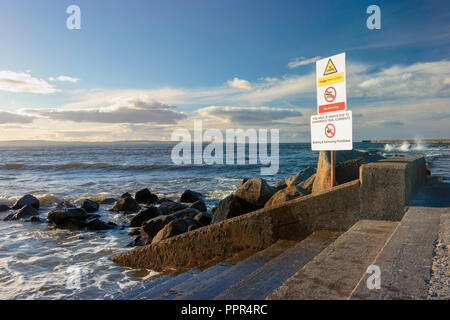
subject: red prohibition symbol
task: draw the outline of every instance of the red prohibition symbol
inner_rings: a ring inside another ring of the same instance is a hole
[[[335,135],[336,131],[335,126],[331,123],[330,123],[326,125],[325,130],[325,134],[328,138],[332,138]]]
[[[324,93],[324,97],[327,102],[333,102],[335,100],[336,96],[336,89],[333,87],[327,87]]]

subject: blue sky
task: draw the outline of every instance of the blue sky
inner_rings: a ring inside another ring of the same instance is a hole
[[[210,128],[279,128],[282,141],[309,141],[309,118],[316,110],[313,60],[346,51],[347,57],[347,83],[348,106],[356,114],[354,139],[387,138],[448,138],[450,134],[449,124],[450,80],[450,3],[446,1],[235,1],[103,1],[49,1],[1,0],[0,8],[0,140],[23,139],[80,140],[170,139],[170,133],[177,128],[192,128],[194,120],[201,119]],[[66,25],[66,7],[76,3],[81,9],[81,30],[67,30]],[[366,26],[366,9],[371,3],[381,7],[381,30],[369,30]]]

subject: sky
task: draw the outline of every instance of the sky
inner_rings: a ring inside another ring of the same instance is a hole
[[[170,140],[175,129],[192,129],[196,120],[202,120],[204,129],[212,128],[224,131],[229,128],[279,129],[281,142],[308,142],[310,138],[310,116],[316,114],[315,60],[346,52],[348,109],[353,111],[353,133],[355,141],[366,139],[401,139],[450,138],[450,2],[430,0],[384,1],[344,0],[316,1],[217,0],[194,1],[85,0],[0,0],[0,140],[108,141],[123,140]],[[366,11],[369,5],[379,5],[381,12],[381,29],[367,29],[366,22],[370,15]],[[79,6],[81,14],[81,29],[67,29],[66,22],[70,15],[65,10],[71,5]]]

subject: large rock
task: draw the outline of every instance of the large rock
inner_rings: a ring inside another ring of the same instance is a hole
[[[180,202],[191,203],[195,202],[202,199],[202,194],[191,190],[185,190],[181,196],[180,198]]]
[[[82,228],[86,227],[86,223],[82,220],[74,218],[68,217],[70,216],[66,212],[58,210],[54,210],[56,211],[52,211],[47,214],[47,219],[51,226],[62,229],[77,230],[84,229]]]
[[[189,207],[185,204],[184,204],[169,200],[166,200],[161,203],[159,207],[160,210],[163,215],[169,215],[175,212],[188,208]]]
[[[23,207],[27,205],[28,205],[36,209],[39,209],[40,203],[38,199],[32,195],[30,194],[28,194],[17,200],[17,202],[13,205],[12,209],[15,210],[21,209]]]
[[[187,208],[182,210],[181,210],[171,214],[171,216],[173,216],[179,218],[192,218],[196,216],[200,211],[196,209],[192,208]]]
[[[132,213],[136,212],[140,210],[140,207],[136,200],[130,196],[124,196],[114,204],[114,206],[110,209],[111,211],[128,213]]]
[[[116,228],[117,226],[115,223],[111,222],[106,222],[97,218],[87,222],[86,225],[87,229],[95,231],[106,230],[108,230]]]
[[[71,218],[79,220],[85,220],[88,216],[88,215],[85,209],[81,208],[70,208],[66,210],[65,213],[69,218]]]
[[[243,183],[239,188],[234,194],[234,196],[243,200],[252,205],[254,209],[258,209],[264,207],[265,203],[272,197],[275,192],[274,188],[268,185],[264,179],[260,178],[253,178]]]
[[[321,151],[319,155],[316,177],[315,177],[312,189],[312,193],[314,193],[329,189],[331,186],[331,178],[330,174],[331,164],[331,160],[330,151]],[[363,158],[366,163],[372,162],[380,160],[384,158],[380,155],[364,151],[350,150],[352,151],[336,151],[336,165],[347,161],[356,159]]]
[[[194,219],[199,222],[204,226],[206,226],[210,224],[212,220],[212,216],[209,214],[205,212],[202,212],[195,215]]]
[[[152,204],[158,201],[158,196],[152,193],[146,188],[136,192],[135,196],[135,200],[139,203],[148,204]]]
[[[65,200],[60,202],[56,205],[55,210],[60,210],[65,211],[70,208],[75,208],[76,206],[69,201]]]
[[[4,204],[0,204],[0,212],[9,211],[11,208],[8,206]]]
[[[192,208],[199,210],[201,212],[207,212],[207,207],[205,203],[201,200],[199,200],[195,202],[190,204],[189,207]]]
[[[130,227],[139,227],[146,221],[161,215],[161,212],[159,208],[152,206],[143,210],[142,210],[131,219],[130,223]]]
[[[81,207],[84,209],[88,212],[95,212],[99,210],[99,205],[98,203],[88,199],[85,199],[82,203]]]
[[[201,227],[202,225],[197,221],[193,219],[187,218],[189,219],[182,219],[174,220],[169,223],[162,229],[156,234],[151,243],[153,243],[172,237]]]
[[[10,218],[10,220],[14,220],[30,218],[30,217],[35,216],[39,214],[38,210],[37,210],[33,207],[29,205],[27,205],[23,207]]]
[[[269,207],[283,203],[303,196],[306,195],[304,190],[294,185],[292,185],[284,189],[280,190],[271,197],[267,203],[266,201],[265,207]]]
[[[248,203],[244,200],[235,196],[232,194],[225,198],[220,201],[217,207],[213,212],[212,217],[212,223],[217,223],[225,220],[231,218],[242,215],[255,210],[254,206]]]
[[[304,192],[305,196],[307,194],[311,194],[312,190],[312,188],[315,178],[316,174],[314,174],[311,176],[306,180],[301,182],[296,185],[299,188],[301,188],[303,194]]]
[[[311,167],[308,167],[303,170],[301,170],[297,173],[286,179],[286,185],[288,186],[297,185],[302,182],[305,181],[313,175],[315,174],[315,169]]]
[[[172,216],[158,216],[158,217],[151,219],[144,223],[141,227],[141,234],[143,234],[147,236],[152,238],[166,225],[172,221],[177,220],[177,218]]]

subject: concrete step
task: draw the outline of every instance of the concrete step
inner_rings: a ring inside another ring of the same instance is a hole
[[[214,298],[217,300],[262,300],[285,281],[334,241],[342,233],[329,231],[315,231],[312,235],[290,248],[249,275]]]
[[[173,275],[165,275],[160,277],[149,279],[151,280],[144,281],[143,283],[136,286],[114,296],[110,299],[117,300],[132,300],[138,295],[148,290],[149,290],[157,285],[161,284],[170,279],[174,277]]]
[[[298,300],[307,299],[347,299],[366,271],[368,266],[374,261],[377,255],[384,246],[397,227],[399,223],[390,221],[361,220],[356,223],[346,232],[313,259],[266,298],[268,299],[279,300],[294,299]]]
[[[450,185],[435,184],[427,186],[415,197],[397,229],[389,241],[380,253],[373,264],[379,266],[381,273],[381,289],[368,289],[367,281],[370,274],[365,275],[353,293],[350,299],[427,299],[429,295],[430,283],[432,275],[433,257],[436,257],[436,271],[437,277],[435,282],[447,283],[449,275],[438,275],[446,272],[438,268],[448,268],[438,263],[439,257],[436,246],[440,227],[445,235],[445,214],[450,213],[450,209],[445,204],[444,193],[450,199]],[[446,257],[442,257],[441,261],[446,261]],[[441,255],[448,255],[444,251]]]
[[[175,300],[208,300],[212,299],[227,288],[236,283],[246,276],[262,266],[269,261],[276,257],[289,248],[297,243],[294,241],[280,240],[266,249],[257,253],[245,260],[238,263],[227,270],[201,283],[189,292],[185,292],[184,294],[176,295]]]
[[[194,269],[171,278],[164,282],[156,285],[150,289],[142,292],[134,297],[133,299],[140,300],[147,300],[154,299],[173,287],[187,280],[192,277],[196,274],[200,273],[201,271],[197,269]]]
[[[202,272],[195,275],[189,279],[171,288],[158,298],[159,299],[170,300],[175,298],[178,296],[189,294],[192,290],[199,286],[200,283],[203,283],[208,280],[215,277],[225,271],[231,268],[231,265],[222,263],[220,263]]]

